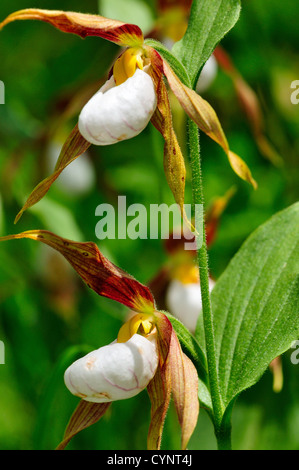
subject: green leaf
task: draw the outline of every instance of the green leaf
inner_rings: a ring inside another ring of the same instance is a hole
[[[173,46],[172,52],[180,59],[185,66],[191,78],[192,86],[195,87],[201,69],[217,45],[224,36],[235,24],[239,18],[241,7],[240,0],[193,0],[188,28],[183,38]]]
[[[290,348],[293,341],[299,338],[299,263],[298,252],[299,202],[272,217],[254,232],[246,241],[217,282],[212,294],[213,317],[220,391],[224,408],[227,408],[240,393],[257,382],[272,360]]]

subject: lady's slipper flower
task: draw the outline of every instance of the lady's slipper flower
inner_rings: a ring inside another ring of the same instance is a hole
[[[50,232],[42,230],[35,230],[1,238],[1,241],[7,240],[27,238],[39,241],[51,247],[63,255],[89,287],[99,294],[123,304],[136,313],[120,329],[116,342],[93,352],[71,365],[65,374],[65,382],[70,391],[82,398],[69,423],[64,438],[58,448],[63,449],[74,435],[99,420],[113,401],[134,396],[146,387],[151,401],[151,421],[148,436],[148,449],[159,450],[164,422],[172,394],[182,432],[181,447],[185,449],[196,425],[199,410],[198,391],[198,377],[196,369],[190,359],[182,352],[180,344],[171,323],[165,314],[157,311],[154,299],[148,287],[141,284],[102,255],[94,243],[80,243],[62,238]]]
[[[125,342],[120,343],[116,341],[106,346],[100,348],[88,354],[71,365],[66,371],[64,377],[65,384],[71,393],[89,402],[104,403],[133,397],[142,391],[154,377],[158,364],[158,357],[156,345],[156,340],[151,334],[149,338],[144,337],[139,334],[135,334]]]
[[[257,187],[249,169],[243,160],[230,149],[222,128],[213,108],[194,91],[182,82],[159,52],[145,42],[142,32],[138,26],[108,19],[101,16],[69,12],[34,9],[27,9],[10,14],[0,25],[0,30],[7,24],[16,20],[32,19],[47,22],[64,32],[76,34],[83,38],[87,36],[96,36],[106,39],[126,48],[113,67],[113,75],[99,92],[90,100],[82,111],[79,121],[63,146],[54,172],[34,189],[16,218],[16,222],[24,211],[36,203],[43,197],[60,174],[69,164],[86,151],[91,142],[100,145],[110,144],[137,135],[146,125],[150,118],[152,123],[164,137],[164,165],[167,181],[177,203],[183,212],[186,170],[183,156],[174,131],[167,90],[163,78],[165,76],[172,91],[189,117],[198,125],[199,129],[203,131],[223,148],[233,169],[238,176]],[[106,112],[109,106],[109,113],[101,116],[101,108]]]

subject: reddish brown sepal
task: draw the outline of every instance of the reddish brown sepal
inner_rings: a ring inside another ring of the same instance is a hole
[[[17,234],[0,238],[0,241],[27,238],[39,241],[51,247],[62,254],[65,258],[72,266],[87,285],[98,294],[121,303],[133,310],[138,312],[145,313],[154,309],[154,300],[149,289],[137,281],[130,275],[116,266],[103,256],[94,242],[76,242],[62,238],[49,231],[41,230],[33,230]]]
[[[99,421],[106,412],[109,407],[112,403],[93,403],[81,400],[74,412],[66,429],[64,437],[62,442],[58,446],[55,450],[64,450],[65,448],[73,437],[80,432],[85,429]]]
[[[115,43],[121,46],[129,46],[142,45],[143,41],[143,35],[141,29],[136,25],[110,19],[97,15],[73,12],[68,12],[56,10],[30,9],[25,9],[13,13],[6,18],[0,25],[0,30],[8,23],[18,20],[39,20],[49,23],[61,31],[67,33],[72,33],[84,38],[88,36],[97,36]]]

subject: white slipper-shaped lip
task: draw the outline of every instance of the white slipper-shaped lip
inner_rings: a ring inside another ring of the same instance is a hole
[[[144,71],[137,69],[133,76],[129,78],[119,86],[115,85],[114,77],[112,76],[88,102],[81,111],[78,124],[79,130],[83,137],[89,142],[95,145],[110,145],[123,140],[129,139],[139,134],[147,125],[156,109],[157,101],[154,84],[150,76]]]
[[[156,347],[156,343],[154,339],[149,340],[138,334],[134,334],[127,342],[123,343],[114,342],[106,346],[100,348],[90,353],[76,361],[66,370],[64,377],[65,384],[71,393],[87,401],[100,403],[107,402],[129,398],[135,396],[143,390],[154,376],[158,365],[158,357]]]

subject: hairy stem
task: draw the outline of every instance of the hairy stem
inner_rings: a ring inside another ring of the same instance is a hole
[[[213,407],[213,413],[215,432],[219,448],[230,448],[230,428],[226,426],[225,431],[221,425],[224,411],[220,394],[217,368],[215,343],[211,302],[209,288],[209,275],[207,246],[205,232],[204,217],[197,221],[198,228],[203,227],[203,232],[197,233],[197,253],[202,301],[203,320],[205,336],[209,380],[210,390]],[[192,185],[193,203],[195,208],[204,204],[203,189],[201,174],[201,167],[199,137],[198,129],[195,123],[189,118],[188,123],[189,150],[192,179]]]

